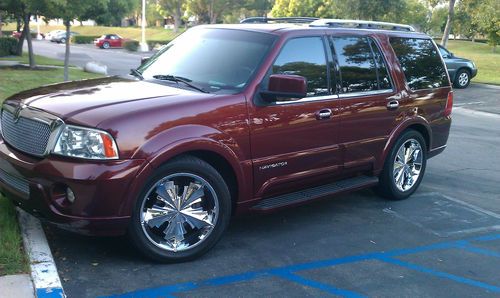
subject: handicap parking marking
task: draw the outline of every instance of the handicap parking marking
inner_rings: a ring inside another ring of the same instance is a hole
[[[259,278],[278,277],[301,285],[320,290],[326,293],[346,297],[363,297],[363,294],[341,288],[336,286],[305,278],[295,273],[302,271],[330,267],[342,264],[347,264],[370,260],[380,261],[396,265],[432,276],[471,286],[496,293],[500,293],[500,287],[483,282],[441,271],[398,259],[397,257],[425,252],[450,249],[460,249],[479,254],[496,257],[500,257],[499,253],[474,246],[475,242],[484,242],[500,240],[500,234],[492,234],[490,235],[476,237],[464,240],[459,240],[439,243],[423,246],[389,251],[364,254],[291,265],[283,267],[266,269],[225,276],[199,281],[188,282],[153,288],[137,290],[129,293],[113,295],[104,297],[175,297],[176,294],[208,287],[215,287],[228,285],[248,281]]]

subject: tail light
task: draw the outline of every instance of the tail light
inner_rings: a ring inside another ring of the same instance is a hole
[[[448,93],[446,105],[444,113],[445,118],[446,117],[450,116],[452,112],[453,102],[453,91],[451,91]]]

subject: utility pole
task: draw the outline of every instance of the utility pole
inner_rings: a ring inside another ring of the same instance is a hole
[[[142,9],[141,28],[142,30],[141,35],[141,39],[140,48],[142,52],[146,52],[149,51],[148,46],[146,42],[145,34],[146,26],[146,0],[142,0]]]

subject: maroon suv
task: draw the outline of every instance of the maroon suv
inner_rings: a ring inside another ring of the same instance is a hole
[[[384,197],[399,200],[410,196],[418,187],[424,174],[427,159],[443,151],[449,134],[453,96],[445,67],[433,39],[404,25],[365,22],[351,23],[335,20],[318,20],[308,25],[280,24],[248,24],[200,26],[189,30],[162,49],[127,78],[111,77],[46,86],[14,95],[3,103],[1,116],[0,165],[0,191],[21,208],[64,229],[95,235],[116,235],[128,233],[135,245],[148,256],[161,261],[179,261],[191,259],[209,250],[221,237],[232,215],[250,211],[265,212],[349,191],[375,186]]]

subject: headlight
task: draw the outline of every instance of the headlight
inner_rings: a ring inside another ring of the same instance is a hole
[[[114,140],[110,134],[104,131],[69,125],[66,125],[61,132],[52,152],[56,154],[73,157],[88,159],[97,159],[101,160],[108,159],[118,159],[118,151]]]

